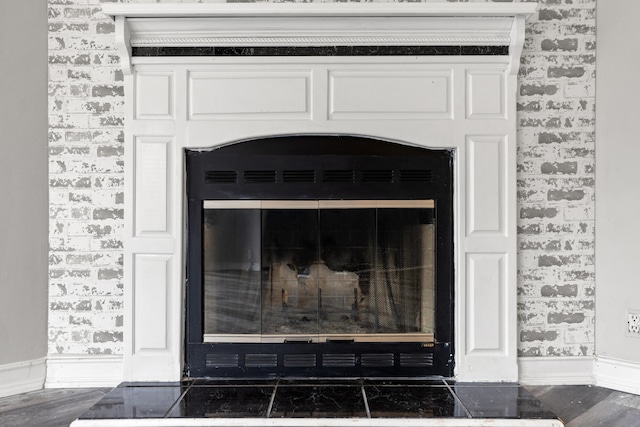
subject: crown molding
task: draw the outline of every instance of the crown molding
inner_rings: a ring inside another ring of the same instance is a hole
[[[469,36],[458,34],[452,34],[448,36],[378,36],[332,36],[320,37],[316,36],[278,37],[151,37],[139,36],[130,40],[131,47],[155,47],[159,46],[180,47],[230,46],[234,47],[273,46],[376,46],[419,46],[423,45],[438,46],[462,45],[501,46],[510,44],[510,38],[499,34],[482,37]]]
[[[132,18],[169,18],[180,17],[184,18],[203,17],[262,17],[266,16],[277,17],[303,17],[307,16],[324,17],[388,17],[395,16],[402,17],[431,16],[449,17],[454,16],[464,17],[528,15],[535,12],[537,7],[536,3],[456,3],[443,2],[439,3],[253,3],[166,4],[137,4],[107,3],[102,5],[103,12],[110,16],[123,15]]]
[[[254,3],[228,4],[103,4],[103,12],[116,20],[116,36],[126,74],[131,72],[131,47],[211,47],[326,46],[510,46],[510,73],[517,69],[524,39],[524,20],[536,10],[537,3],[522,3],[360,3],[276,4]]]

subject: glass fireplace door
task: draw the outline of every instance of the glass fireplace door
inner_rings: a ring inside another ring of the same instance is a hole
[[[204,341],[209,342],[358,341],[433,341],[435,305],[434,248],[434,201],[204,201],[203,259],[204,291]]]

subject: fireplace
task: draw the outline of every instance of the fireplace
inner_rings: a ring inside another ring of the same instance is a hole
[[[524,19],[535,10],[535,3],[262,4],[104,4],[103,10],[114,17],[125,81],[125,248],[124,269],[125,379],[137,381],[174,381],[184,376],[289,375],[451,376],[464,381],[517,381],[516,334],[516,95],[518,66],[524,38]]]
[[[300,135],[247,141],[208,151],[190,150],[186,151],[188,213],[187,368],[190,376],[251,376],[278,375],[345,376],[440,375],[450,377],[453,373],[453,232],[452,181],[453,151],[411,147],[373,139],[352,136]]]

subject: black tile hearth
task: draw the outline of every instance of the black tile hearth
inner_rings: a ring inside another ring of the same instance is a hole
[[[298,386],[296,387],[305,386],[362,386],[362,380],[357,378],[342,378],[338,379],[332,378],[309,378],[293,379],[283,378],[278,381],[278,387],[291,386]]]
[[[442,387],[447,387],[447,382],[442,379],[401,379],[403,380],[395,379],[363,379],[363,385],[368,386],[383,386],[396,387],[400,384],[404,387],[419,387],[423,386]]]
[[[188,386],[166,386],[144,385],[140,384],[133,386],[128,383],[114,389],[82,415],[80,419],[126,419],[149,418],[163,418],[188,388]]]
[[[447,387],[431,386],[408,386],[402,385],[390,386],[365,386],[365,392],[372,418],[436,418],[469,417],[469,415]]]
[[[166,418],[162,425],[173,419],[267,419],[303,418],[310,419],[339,419],[364,420],[374,418],[389,420],[395,419],[393,425],[400,425],[402,419],[511,419],[556,420],[555,415],[547,409],[533,396],[518,384],[490,383],[462,383],[440,379],[365,379],[361,378],[257,379],[201,379],[172,383],[123,383],[109,393],[80,417],[81,421],[101,420],[152,419]]]
[[[272,409],[269,416],[273,418],[342,418],[367,417],[362,391],[361,387],[352,385],[286,385],[277,387]]]
[[[167,416],[173,418],[266,418],[268,411],[273,392],[273,387],[258,387],[242,386],[232,387],[228,386],[222,387],[209,386],[205,387],[192,387]]]
[[[505,418],[528,419],[544,419],[555,418],[554,414],[543,406],[537,399],[526,390],[516,384],[491,384],[457,383],[451,388],[473,418]]]

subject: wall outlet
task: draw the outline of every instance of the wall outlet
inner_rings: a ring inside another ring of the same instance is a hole
[[[640,310],[636,311],[627,311],[627,333],[633,336],[640,337]]]

